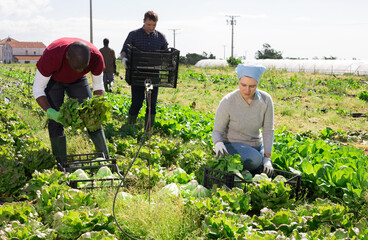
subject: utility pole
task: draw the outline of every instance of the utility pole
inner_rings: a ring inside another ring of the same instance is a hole
[[[175,49],[175,42],[176,30],[181,30],[179,29],[169,29],[169,30],[173,31],[173,46]]]
[[[90,0],[90,42],[93,43],[93,34],[92,19],[92,0]]]
[[[233,46],[234,30],[234,25],[236,25],[236,21],[235,18],[240,16],[231,15],[227,15],[225,16],[231,18],[227,20],[227,24],[230,24],[232,26],[232,30],[231,45],[231,58],[233,58],[233,52],[234,46]]]

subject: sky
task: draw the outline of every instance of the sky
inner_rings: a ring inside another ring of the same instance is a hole
[[[167,0],[135,0],[131,1],[119,0],[92,0],[92,41],[90,37],[90,0],[0,0],[0,40],[9,36],[19,41],[37,41],[42,42],[46,45],[61,37],[76,37],[91,41],[100,49],[103,45],[103,39],[107,37],[110,41],[110,47],[114,49],[117,57],[129,32],[143,26],[143,17],[145,12],[149,10],[155,11],[159,17],[156,29],[165,35],[169,43],[169,47],[174,47],[174,35],[175,37],[175,48],[179,50],[181,56],[191,53],[204,54],[212,54],[218,59],[223,59],[231,56],[231,49],[233,45],[233,56],[239,58],[254,59],[256,51],[262,50],[263,43],[267,43],[274,49],[281,52],[284,58],[312,58],[335,57],[342,59],[368,60],[368,0],[362,0],[208,0],[185,0],[181,1]],[[235,16],[235,25],[228,24],[231,16]]]

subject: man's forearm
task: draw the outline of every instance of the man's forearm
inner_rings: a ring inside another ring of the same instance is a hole
[[[37,102],[43,110],[47,111],[47,109],[51,107],[48,101],[46,96],[41,96],[36,99]]]

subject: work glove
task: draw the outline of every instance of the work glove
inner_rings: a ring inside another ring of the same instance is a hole
[[[223,142],[217,142],[215,145],[216,158],[223,157],[229,155],[225,146]]]
[[[264,157],[263,160],[263,172],[267,174],[269,177],[273,175],[274,170],[273,168],[271,159],[267,157]]]
[[[127,64],[128,60],[125,56],[122,60],[124,67],[127,68],[128,67]]]
[[[55,122],[61,123],[59,119],[60,117],[60,113],[54,109],[52,108],[48,108],[46,112],[47,113],[47,117],[52,120],[57,121]]]

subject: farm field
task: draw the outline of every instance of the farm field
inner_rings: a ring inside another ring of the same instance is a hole
[[[257,86],[271,94],[275,105],[275,142],[272,157],[274,168],[302,175],[301,190],[296,200],[295,186],[276,181],[260,180],[258,184],[240,184],[231,190],[203,188],[204,166],[215,163],[211,135],[216,108],[222,97],[238,87],[234,68],[202,68],[179,66],[178,88],[160,88],[156,119],[152,133],[148,136],[117,195],[116,188],[98,188],[93,190],[73,189],[68,184],[72,176],[57,170],[50,149],[45,115],[32,96],[32,86],[35,66],[31,64],[0,65],[0,239],[130,239],[118,227],[134,238],[141,239],[368,239],[368,207],[368,144],[367,119],[368,109],[367,76],[291,73],[268,69]],[[104,126],[111,156],[116,159],[120,171],[124,175],[135,157],[143,137],[144,111],[140,113],[137,125],[125,125],[130,102],[130,88],[123,79],[116,77],[113,93],[107,93],[105,99],[111,106],[111,116]],[[67,129],[68,154],[83,154],[95,152],[86,131]],[[124,68],[119,63],[118,67],[120,76],[124,76]],[[237,161],[231,158],[223,161]]]

